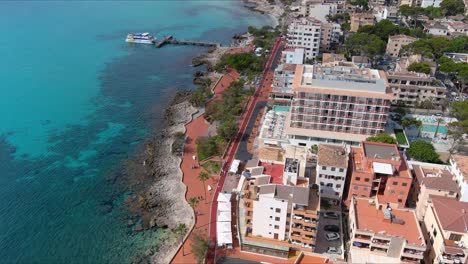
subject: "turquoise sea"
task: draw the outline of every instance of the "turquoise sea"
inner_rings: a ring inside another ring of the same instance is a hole
[[[264,25],[272,22],[267,18],[246,10],[240,1],[167,1],[0,1],[0,117],[0,263],[128,263],[136,255],[156,246],[157,238],[163,235],[163,231],[158,229],[136,233],[126,225],[131,216],[121,205],[129,191],[126,187],[126,180],[122,165],[127,160],[133,158],[139,146],[161,128],[164,109],[177,90],[193,89],[192,78],[195,69],[190,66],[192,57],[206,51],[206,48],[167,46],[161,49],[145,45],[134,45],[123,42],[127,33],[146,31],[161,37],[170,33],[180,38],[219,41],[229,45],[231,35],[245,31],[248,25]]]

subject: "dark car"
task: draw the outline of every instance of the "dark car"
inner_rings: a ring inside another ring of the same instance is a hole
[[[325,225],[324,228],[325,231],[335,232],[339,232],[340,230],[339,226],[335,225]]]

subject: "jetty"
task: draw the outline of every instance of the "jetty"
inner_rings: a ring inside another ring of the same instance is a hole
[[[182,45],[187,45],[202,46],[213,47],[213,46],[217,47],[221,46],[221,44],[216,42],[203,41],[191,40],[187,40],[177,39],[175,38],[171,35],[167,36],[166,36],[162,39],[160,41],[154,42],[154,44],[156,48],[160,48],[165,45],[167,44]]]

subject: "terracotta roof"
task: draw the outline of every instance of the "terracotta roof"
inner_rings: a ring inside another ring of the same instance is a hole
[[[394,35],[389,37],[390,40],[399,39],[410,39],[415,41],[418,39],[410,36],[409,36],[401,34],[397,35]]]
[[[420,240],[423,236],[420,230],[419,225],[414,212],[406,209],[402,210],[398,209],[392,209],[391,214],[396,218],[404,221],[405,224],[393,223],[385,219],[383,211],[376,208],[375,204],[371,204],[369,199],[361,198],[354,198],[355,204],[356,229],[370,231],[376,233],[385,232],[385,235],[405,238],[408,242],[419,245],[424,244],[424,239]]]
[[[329,166],[343,168],[347,168],[348,164],[348,157],[347,153],[346,148],[345,146],[335,145],[324,144],[320,144],[318,148],[318,163],[317,161],[318,166]]]
[[[278,148],[270,147],[263,147],[259,149],[259,159],[273,161],[271,160],[277,161],[281,161],[283,160],[282,149]]]
[[[304,254],[304,256],[300,259],[298,263],[301,264],[310,264],[327,263],[333,263],[331,262],[327,262],[328,259],[326,257],[320,256],[310,255]]]
[[[355,63],[370,63],[370,59],[368,57],[364,56],[352,56],[352,62]]]
[[[447,170],[433,167],[423,167],[419,165],[413,165],[413,168],[419,183],[424,185],[428,188],[432,189],[449,191],[457,193],[459,192],[459,188],[457,184],[453,179],[454,176]]]
[[[459,168],[463,175],[466,181],[467,180],[468,182],[468,156],[459,154],[455,154],[451,156],[453,157],[452,158],[456,163],[458,168]]]
[[[443,197],[435,196],[431,196],[431,198],[434,210],[437,217],[440,222],[441,226],[444,230],[462,233],[468,232],[468,202],[464,202],[458,201],[454,199]]]
[[[296,66],[298,65],[295,64],[283,64],[283,71],[294,71],[296,70]]]
[[[323,63],[327,63],[337,61],[346,61],[346,59],[343,54],[325,53],[323,53],[322,56],[322,61]]]

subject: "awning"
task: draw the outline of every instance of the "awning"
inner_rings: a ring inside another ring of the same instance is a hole
[[[220,246],[231,244],[232,244],[232,233],[230,232],[226,232],[218,233],[217,231],[217,245]]]
[[[377,162],[373,162],[373,168],[375,173],[387,174],[388,175],[393,175],[393,168],[391,164],[381,163]]]
[[[217,221],[216,226],[217,233],[222,233],[229,232],[230,234],[231,230],[231,222],[218,222]]]
[[[231,165],[229,171],[229,172],[233,173],[237,173],[239,165],[240,165],[240,160],[234,160]]]
[[[229,212],[230,214],[231,210],[231,203],[225,202],[220,202],[219,201],[217,210],[221,212]]]
[[[207,187],[208,191],[211,191],[212,189],[212,188],[209,184]]]
[[[219,202],[230,202],[231,198],[231,195],[233,194],[229,193],[219,193],[217,200]]]
[[[222,212],[218,211],[217,214],[217,221],[222,222],[231,222],[231,213],[229,212]]]
[[[242,191],[243,185],[246,178],[243,174],[240,179],[237,187],[236,190],[237,193],[241,193]]]

